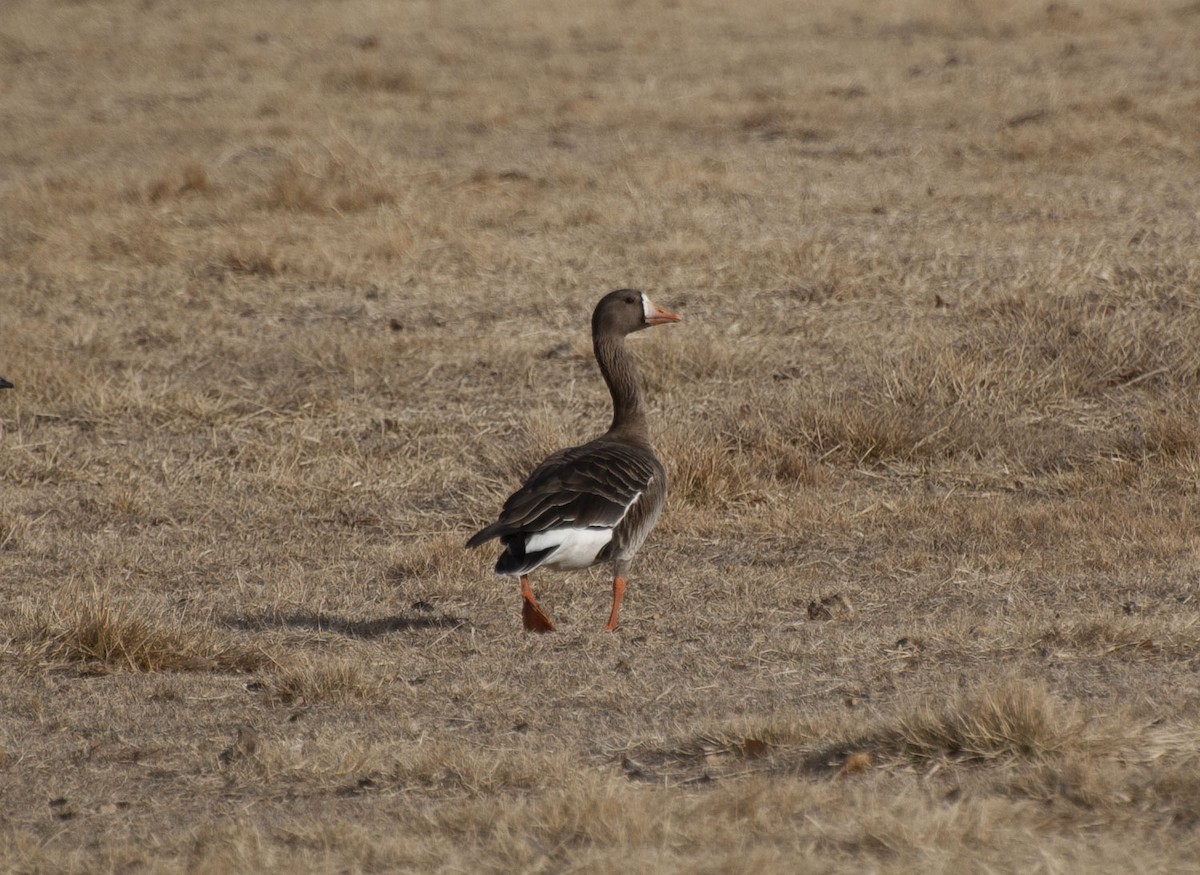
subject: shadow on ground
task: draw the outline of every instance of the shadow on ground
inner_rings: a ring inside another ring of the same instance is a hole
[[[274,628],[308,629],[316,632],[331,633],[357,638],[372,638],[393,633],[438,629],[455,629],[467,624],[466,618],[439,614],[415,613],[361,620],[344,618],[322,613],[298,612],[286,614],[271,614],[225,618],[225,623],[232,628],[248,631],[258,631]]]

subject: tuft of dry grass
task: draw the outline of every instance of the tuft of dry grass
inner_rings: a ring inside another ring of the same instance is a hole
[[[974,762],[1014,757],[1034,759],[1054,758],[1067,750],[1086,751],[1091,744],[1084,720],[1052,699],[1045,690],[1020,682],[1008,682],[983,691],[976,691],[949,704],[935,707],[929,705],[902,720],[894,731],[880,739],[885,748],[891,747],[903,756],[917,760],[944,759]]]
[[[273,277],[281,271],[281,260],[279,254],[271,246],[260,241],[246,241],[234,245],[220,260],[220,268],[234,273],[266,277]]]
[[[389,179],[367,156],[349,149],[341,149],[313,158],[294,156],[274,176],[263,197],[262,207],[272,210],[282,210],[314,214],[363,212],[396,202],[400,197],[396,182]]]
[[[385,694],[390,678],[371,675],[360,662],[334,657],[324,657],[318,660],[293,661],[272,674],[261,686],[270,698],[291,705],[309,705],[320,702],[338,702],[350,700],[367,700]]]
[[[198,161],[192,161],[182,166],[177,173],[165,174],[147,185],[146,196],[152,204],[167,199],[181,197],[192,193],[201,194],[211,193],[212,185],[210,174],[204,164]]]
[[[5,621],[6,650],[22,660],[48,664],[65,663],[97,664],[107,669],[127,669],[144,672],[177,671],[254,671],[271,663],[271,657],[260,649],[235,642],[212,627],[195,621],[188,622],[156,612],[148,613],[143,607],[114,602],[102,595],[88,598],[77,597],[41,610],[23,603]]]

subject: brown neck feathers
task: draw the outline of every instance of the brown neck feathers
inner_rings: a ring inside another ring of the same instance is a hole
[[[605,333],[594,337],[594,353],[602,374],[609,388],[613,403],[613,419],[609,431],[609,435],[640,443],[649,443],[648,428],[640,391],[632,359],[626,350],[623,336]]]

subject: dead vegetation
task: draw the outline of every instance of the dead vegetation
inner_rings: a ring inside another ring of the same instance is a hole
[[[35,607],[27,602],[12,605],[4,621],[5,653],[19,665],[40,664],[49,667],[58,664],[83,664],[86,670],[131,670],[145,672],[182,671],[252,671],[271,663],[270,655],[252,646],[238,643],[209,625],[148,612],[146,604],[114,604],[103,593],[90,597],[73,597],[60,604],[41,602]]]
[[[1196,9],[1187,3],[870,4],[478,4],[25,3],[7,3],[0,29],[4,140],[0,192],[0,371],[18,386],[0,397],[0,871],[1172,872],[1194,870],[1200,775],[1197,596],[1200,346]],[[637,285],[686,316],[677,331],[632,339],[672,489],[667,511],[635,566],[617,635],[594,628],[609,595],[603,574],[539,575],[533,583],[562,630],[538,641],[519,633],[517,589],[489,573],[495,555],[461,546],[537,459],[606,426],[608,398],[592,364],[586,316],[603,291]]]

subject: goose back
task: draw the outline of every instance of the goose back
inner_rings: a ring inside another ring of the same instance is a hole
[[[537,567],[580,568],[604,561],[627,562],[649,534],[666,500],[666,472],[650,448],[605,436],[588,443],[560,451],[543,461],[505,503],[497,521],[481,530],[466,543],[470,548],[498,536],[506,548],[495,567],[498,574],[513,575],[527,573]]]

